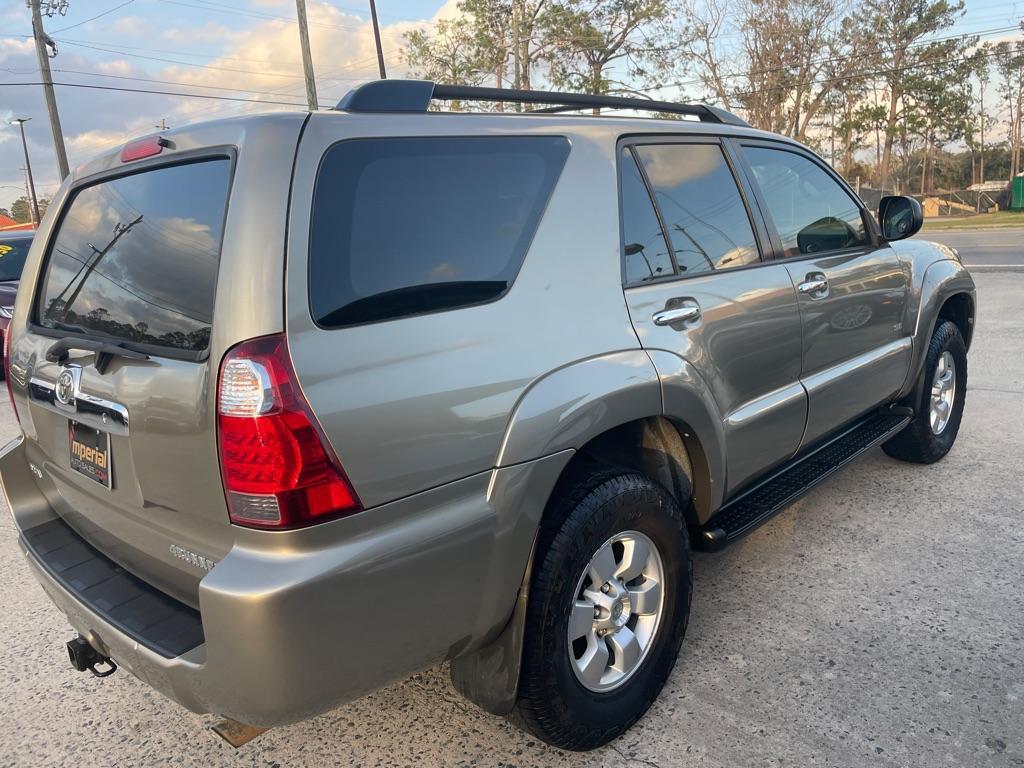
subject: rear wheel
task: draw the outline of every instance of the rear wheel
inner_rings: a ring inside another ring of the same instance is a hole
[[[946,455],[955,441],[959,430],[966,395],[967,367],[966,346],[957,325],[944,320],[935,329],[930,342],[922,375],[921,397],[914,405],[915,417],[906,428],[883,445],[883,450],[894,458],[917,463],[933,463]]]
[[[685,523],[679,506],[665,490],[641,474],[625,470],[588,473],[554,501],[541,532],[527,610],[518,713],[526,727],[549,744],[573,750],[592,749],[616,738],[641,717],[658,695],[672,669],[685,632],[691,598],[692,569]]]

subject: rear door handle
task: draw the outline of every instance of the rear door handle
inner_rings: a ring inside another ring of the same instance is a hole
[[[823,276],[816,276],[808,275],[806,280],[797,286],[798,291],[813,298],[822,298],[827,294],[829,286],[828,280]]]
[[[665,309],[654,314],[652,319],[655,325],[660,326],[664,326],[682,322],[695,320],[701,316],[701,310],[699,306],[693,305],[687,305],[669,309]]]

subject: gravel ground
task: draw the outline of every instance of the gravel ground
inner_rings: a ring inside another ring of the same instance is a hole
[[[947,460],[927,468],[896,463],[876,450],[730,550],[697,557],[694,612],[680,659],[660,699],[637,726],[611,746],[588,754],[562,753],[462,701],[449,684],[445,667],[436,668],[309,722],[270,731],[236,752],[208,730],[216,718],[189,714],[123,672],[103,681],[70,671],[62,644],[73,634],[32,578],[18,549],[10,516],[0,515],[0,628],[10,651],[1,658],[0,766],[92,766],[173,764],[187,766],[459,766],[929,766],[979,767],[1024,765],[1024,596],[1022,581],[1024,502],[1024,274],[979,274],[980,307],[965,418],[958,443]],[[0,439],[15,435],[16,430],[5,397],[0,408]]]

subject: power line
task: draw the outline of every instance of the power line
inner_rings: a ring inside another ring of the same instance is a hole
[[[176,0],[157,0],[162,3],[203,10],[246,16],[254,18],[275,21],[282,21],[297,24],[298,20],[294,17],[288,17],[240,8],[209,3],[198,4]],[[359,28],[349,25],[337,25],[320,22],[309,22],[309,26],[321,28],[351,31],[358,31]]]
[[[135,0],[126,0],[126,1],[110,9],[90,18],[72,25],[54,31],[53,34],[57,34],[83,25],[108,15],[122,8],[135,2]]]
[[[70,69],[56,68],[53,72],[91,77],[106,78],[129,81],[179,86],[221,91],[251,93],[260,95],[286,97],[294,96],[294,93],[280,92],[274,92],[236,87],[207,85],[169,80],[110,74]],[[38,73],[39,69],[26,69],[0,68],[5,71],[18,76],[32,75]]]
[[[54,86],[123,92],[172,96],[190,98],[195,98],[274,105],[282,105],[300,107],[306,107],[304,103],[267,100],[238,97],[223,96],[208,94],[197,94],[148,89],[137,89],[124,87],[106,86],[91,84],[60,82],[53,81]],[[32,82],[0,83],[0,87],[21,86],[41,86],[42,81]]]
[[[278,73],[240,68],[225,67],[209,64],[204,64],[150,56],[110,47],[73,42],[62,38],[61,43],[117,55],[156,61],[201,69],[259,76],[284,78],[296,80],[303,80],[303,75]],[[375,61],[376,56],[371,56],[348,63],[345,68],[336,71],[345,71]],[[361,78],[332,78],[325,75],[326,79],[347,80],[357,80]]]
[[[303,79],[302,75],[281,74],[268,72],[200,64],[172,59],[150,56],[109,48],[78,43],[71,43],[65,40],[61,42],[83,48],[148,60],[185,66],[215,70],[236,73],[294,79]]]
[[[292,60],[284,60],[279,58],[267,59],[251,59],[212,53],[196,53],[178,50],[154,48],[150,46],[134,46],[119,42],[112,42],[63,38],[59,42],[73,45],[78,44],[105,47],[116,47],[133,51],[147,51],[153,53],[166,53],[183,57],[217,59],[249,63],[267,64],[272,63],[288,64],[298,66],[300,62]]]

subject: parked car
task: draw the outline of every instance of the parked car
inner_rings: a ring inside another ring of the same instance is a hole
[[[715,550],[735,541],[856,457],[879,443],[891,457],[923,464],[950,451],[960,427],[976,301],[973,280],[952,249],[910,238],[922,225],[920,205],[908,198],[884,198],[877,222],[838,174],[808,149],[711,107],[386,80],[354,89],[334,111],[245,117],[192,126],[135,141],[80,168],[63,185],[28,261],[9,336],[9,389],[23,434],[2,451],[0,474],[33,573],[79,634],[68,646],[74,667],[105,675],[120,665],[185,707],[265,728],[310,717],[447,658],[456,689],[491,713],[509,715],[551,745],[593,749],[627,730],[654,701],[672,669],[687,626],[693,589],[691,548]],[[498,99],[546,105],[544,112],[455,114],[427,111],[431,99]],[[565,115],[559,109],[655,109],[694,120]]]
[[[23,267],[34,236],[34,231],[22,231],[4,232],[0,231],[0,343],[6,333],[13,311],[14,302]]]

